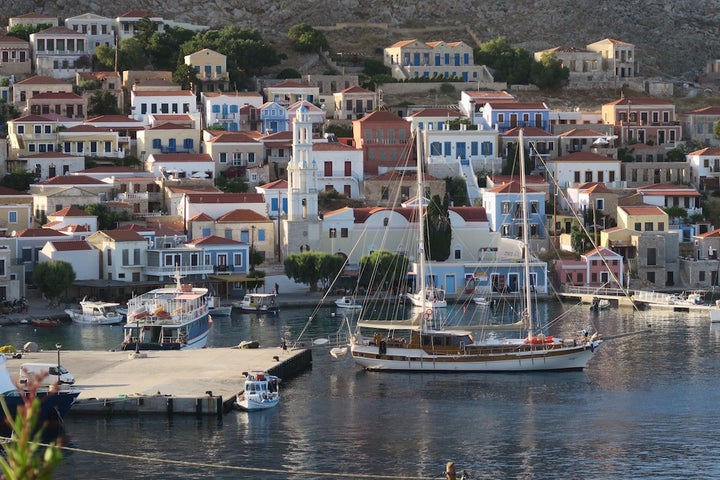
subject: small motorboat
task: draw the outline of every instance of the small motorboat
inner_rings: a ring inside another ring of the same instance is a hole
[[[348,348],[349,347],[335,347],[330,350],[331,357],[332,355],[334,358],[338,358],[347,354]]]
[[[347,309],[352,310],[360,310],[362,307],[362,305],[358,303],[351,297],[344,296],[339,299],[335,300],[335,305],[339,308]]]
[[[30,324],[36,327],[49,328],[55,327],[62,326],[62,322],[58,319],[53,319],[46,318],[42,319],[31,319]]]
[[[269,409],[277,406],[280,400],[279,391],[279,385],[280,379],[264,372],[256,372],[248,375],[247,374],[243,392],[236,397],[236,404],[239,409],[246,411],[253,411]]]
[[[596,297],[594,297],[591,304],[590,309],[590,311],[597,311],[609,309],[611,305],[609,300],[607,299],[600,299]]]
[[[491,305],[491,301],[484,297],[473,297],[473,302],[477,305],[483,306],[487,306]]]
[[[276,302],[276,294],[263,294],[249,293],[244,296],[242,300],[234,302],[232,306],[244,313],[252,313],[261,314],[266,313],[277,314],[279,311],[279,307]]]

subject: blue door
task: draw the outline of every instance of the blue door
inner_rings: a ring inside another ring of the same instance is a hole
[[[169,140],[169,145],[168,147],[169,153],[175,153],[176,151],[176,139],[172,138],[170,139]]]
[[[466,151],[466,144],[463,142],[457,142],[455,147],[456,151],[456,157],[462,160],[467,160]]]
[[[445,286],[446,292],[451,293],[455,293],[456,285],[456,279],[454,274],[446,274],[445,277]]]

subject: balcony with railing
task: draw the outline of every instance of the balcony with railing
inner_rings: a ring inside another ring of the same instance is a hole
[[[368,139],[364,139],[363,142],[366,145],[404,145],[411,141],[407,138],[402,139],[390,138],[372,138]]]
[[[182,276],[195,275],[205,275],[214,273],[214,267],[211,265],[173,265],[165,266],[161,265],[155,266],[146,265],[143,269],[143,274],[150,276],[156,276],[160,277],[165,276],[171,277],[178,271]]]

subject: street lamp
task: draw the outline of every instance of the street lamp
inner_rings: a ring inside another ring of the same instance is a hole
[[[56,343],[55,346],[57,350],[57,379],[58,387],[60,386],[61,376],[61,372],[60,353],[62,346],[60,343]]]

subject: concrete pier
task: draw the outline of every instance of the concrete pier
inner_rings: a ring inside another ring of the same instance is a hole
[[[80,413],[110,415],[135,414],[183,414],[220,416],[231,409],[236,395],[244,389],[245,372],[266,371],[281,378],[283,383],[311,367],[312,355],[309,349],[283,351],[278,348],[243,349],[237,348],[210,348],[194,350],[125,352],[91,351],[60,351],[60,363],[75,376],[75,388],[82,391],[72,410],[72,415]],[[57,364],[57,351],[44,351],[24,354],[22,359],[9,359],[7,365],[12,376],[19,376],[20,364],[27,362]]]

